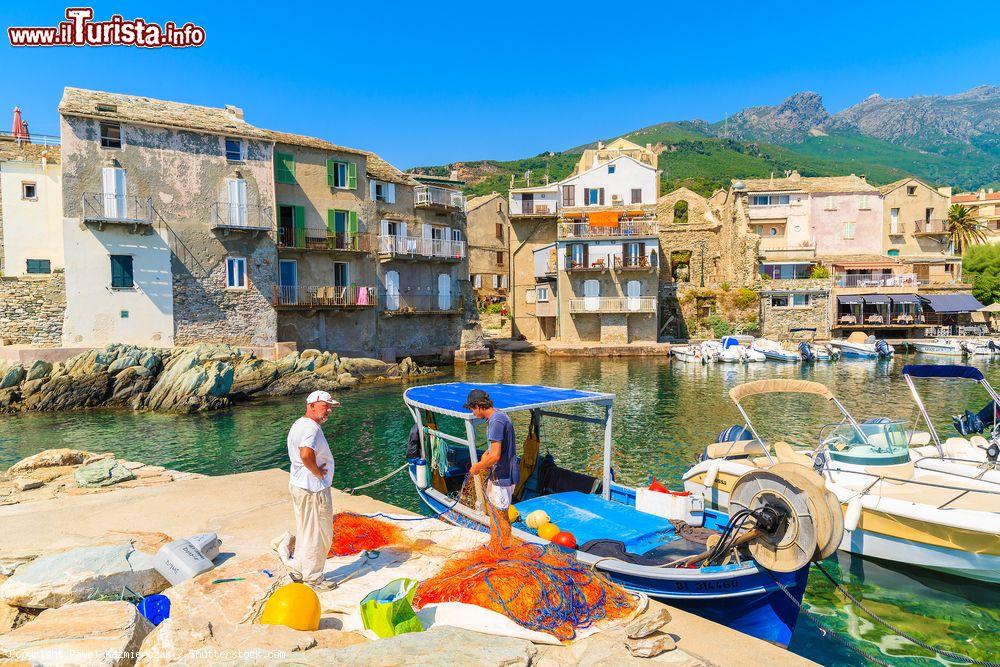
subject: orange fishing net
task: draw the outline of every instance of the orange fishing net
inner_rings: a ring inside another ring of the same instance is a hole
[[[348,512],[343,512],[335,515],[333,523],[334,536],[331,548],[328,553],[328,557],[353,555],[368,550],[376,549],[389,545],[406,543],[406,539],[399,527],[389,522]]]
[[[477,605],[503,614],[523,627],[549,633],[564,641],[574,638],[577,630],[603,619],[614,620],[628,617],[636,607],[636,600],[623,589],[580,563],[568,552],[551,545],[543,546],[521,542],[511,537],[507,513],[490,508],[491,539],[488,543],[451,559],[437,575],[418,585],[414,600],[414,608],[419,609],[427,604],[450,601]]]

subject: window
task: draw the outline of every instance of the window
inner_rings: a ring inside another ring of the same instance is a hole
[[[112,167],[102,167],[102,176],[103,210],[105,218],[114,219],[124,219],[128,217],[126,191],[127,187],[126,171],[120,168]]]
[[[492,274],[492,286],[494,289],[498,289],[500,285],[500,279],[499,281],[500,276],[497,274]]]
[[[37,187],[35,182],[21,182],[22,190],[22,194],[21,196],[22,200],[28,200],[33,201],[37,200]]]
[[[900,253],[899,249],[890,249],[887,251],[887,255],[891,257],[898,257]]]
[[[232,289],[247,289],[246,259],[242,257],[228,257],[226,261],[227,269],[227,288]]]
[[[395,203],[395,188],[394,184],[383,182],[384,181],[370,180],[370,196],[372,200],[387,203]]]
[[[241,139],[227,137],[225,141],[226,160],[233,162],[239,162],[243,161],[243,143]]]
[[[503,273],[500,277],[500,286],[503,290],[508,288],[508,275]]]
[[[837,204],[836,197],[832,196],[825,197],[825,210],[832,211],[837,210]]]
[[[497,239],[502,240],[503,240],[504,236],[503,231],[503,227],[502,223],[496,223],[495,228],[496,226],[496,235]]]
[[[773,237],[778,235],[778,228],[776,227],[770,227],[769,230],[769,235]]]
[[[870,195],[861,195],[860,197],[859,210],[870,210]]]
[[[588,248],[585,244],[576,243],[567,245],[567,268],[582,268],[588,266]]]
[[[614,174],[615,172],[615,165],[613,164],[609,165],[608,166],[608,174]]]
[[[889,234],[893,235],[897,235],[902,233],[899,221],[900,208],[891,208],[890,213],[890,223]]]
[[[631,188],[631,203],[636,204],[640,204],[642,201],[642,192],[641,188]]]
[[[855,238],[855,222],[845,222],[844,227],[843,238],[849,240]]]
[[[753,195],[751,198],[751,206],[764,206],[789,205],[789,195]]]
[[[917,188],[916,186],[907,186],[906,191],[908,196],[915,196]]]
[[[604,205],[604,188],[584,188],[584,199],[585,205]]]
[[[275,179],[277,183],[291,184],[295,184],[295,160],[294,155],[276,152],[274,153],[275,175]]]
[[[129,255],[110,255],[111,271],[111,287],[115,289],[134,289],[133,257]]]
[[[501,265],[503,264],[504,256],[504,252],[502,251],[497,251],[496,254],[496,261],[497,265]]]
[[[791,306],[796,307],[803,307],[808,306],[809,302],[809,294],[792,294],[791,297]]]
[[[525,292],[525,303],[531,304],[536,302],[536,296],[537,288],[528,288]]]
[[[349,264],[345,262],[334,262],[334,285],[338,287],[346,287],[350,285],[350,279]]]
[[[575,206],[575,185],[566,185],[562,187],[562,206]]]
[[[118,149],[122,148],[121,126],[117,123],[100,123],[100,144],[102,148]]]
[[[789,299],[788,295],[771,295],[771,306],[775,308],[787,308],[789,305]]]
[[[544,303],[549,301],[549,287],[536,287],[535,290],[536,301]]]
[[[50,260],[44,259],[26,259],[26,272],[29,274],[47,274],[51,273],[51,265]]]
[[[482,287],[482,274],[475,274],[473,277],[473,282],[474,288],[479,289]]]
[[[357,186],[357,167],[356,163],[343,161],[331,160],[327,160],[327,177],[328,185],[334,188],[355,189]]]

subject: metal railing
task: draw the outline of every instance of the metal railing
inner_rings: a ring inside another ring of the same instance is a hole
[[[949,230],[948,220],[943,219],[919,219],[914,222],[914,234],[947,234]]]
[[[375,308],[378,304],[378,290],[372,286],[296,286],[278,285],[273,287],[272,304],[278,307],[325,308]]]
[[[558,238],[563,239],[592,238],[637,237],[655,237],[659,234],[658,223],[654,220],[621,220],[617,226],[602,226],[592,225],[586,222],[563,222],[558,224]]]
[[[459,294],[434,291],[414,292],[394,292],[384,291],[381,296],[385,312],[404,314],[423,313],[454,313],[464,311],[464,306]]]
[[[109,222],[131,224],[152,224],[152,197],[141,198],[136,196],[118,195],[107,193],[83,193],[82,200],[83,220],[90,221]]]
[[[613,255],[612,258],[613,267],[618,270],[627,269],[648,269],[652,268],[649,257],[645,256],[621,255]]]
[[[465,211],[465,197],[459,192],[454,190],[432,186],[418,186],[414,188],[414,202],[416,206],[431,206],[449,208]]]
[[[13,133],[5,131],[0,131],[0,141],[12,141],[17,142],[23,145],[27,145],[32,144],[44,146],[60,146],[61,140],[59,136],[37,134],[29,132],[29,136],[28,140],[21,140],[14,137]]]
[[[839,274],[835,276],[836,286],[844,288],[867,287],[917,287],[919,282],[915,273],[905,274]]]
[[[593,297],[573,298],[569,299],[569,312],[585,314],[602,313],[651,313],[656,311],[657,303],[656,297]]]
[[[536,216],[557,215],[559,208],[558,202],[550,200],[540,201],[526,201],[512,196],[509,199],[509,214],[515,216],[519,215],[530,216]]]
[[[272,229],[272,207],[253,204],[239,204],[227,202],[216,202],[211,205],[211,227],[217,228],[253,230],[253,231],[268,230]]]
[[[464,259],[466,254],[466,245],[465,241],[404,236],[380,235],[378,239],[378,254],[418,256],[452,260],[458,261]]]
[[[365,234],[349,234],[345,233],[327,234],[313,230],[307,230],[301,243],[295,243],[299,240],[292,229],[279,229],[278,240],[278,246],[282,248],[294,248],[310,250],[337,250],[361,252],[370,252],[374,246],[371,235]]]

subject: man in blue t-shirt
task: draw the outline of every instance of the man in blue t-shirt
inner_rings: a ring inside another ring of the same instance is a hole
[[[473,475],[485,470],[491,469],[486,492],[489,500],[494,507],[505,510],[510,506],[514,489],[519,480],[519,463],[516,456],[516,443],[513,423],[507,414],[494,408],[492,400],[484,390],[474,389],[468,395],[465,407],[471,410],[477,419],[487,419],[487,438],[490,446],[477,463],[471,466],[469,472]]]

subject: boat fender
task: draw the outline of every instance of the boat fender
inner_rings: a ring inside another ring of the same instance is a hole
[[[719,461],[712,461],[709,465],[704,478],[704,486],[707,488],[711,488],[714,484],[717,478],[720,466]]]
[[[852,532],[858,527],[862,512],[862,496],[857,496],[849,501],[845,514],[844,523],[845,531]]]
[[[418,489],[423,490],[427,489],[429,485],[429,468],[427,460],[419,458],[414,461],[416,480]]]

